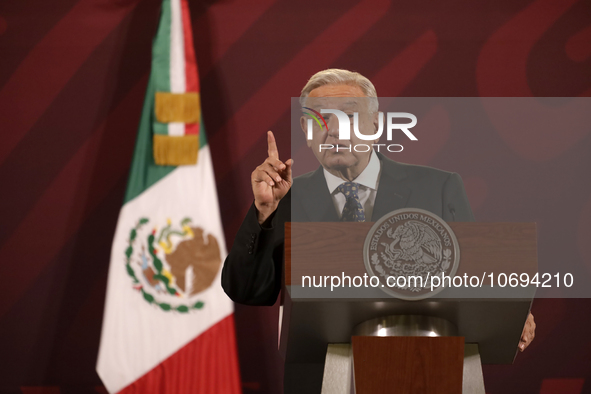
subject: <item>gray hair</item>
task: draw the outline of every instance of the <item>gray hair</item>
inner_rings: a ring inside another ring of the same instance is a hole
[[[299,101],[302,107],[304,107],[306,99],[311,91],[319,87],[326,85],[336,85],[341,84],[354,86],[358,86],[366,96],[370,98],[369,105],[369,109],[371,113],[377,112],[379,104],[378,102],[376,89],[370,80],[359,73],[341,69],[326,69],[315,74],[310,78],[302,90]]]

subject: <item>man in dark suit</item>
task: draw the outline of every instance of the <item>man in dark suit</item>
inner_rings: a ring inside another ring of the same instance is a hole
[[[268,131],[268,159],[254,170],[251,176],[254,198],[254,202],[247,214],[224,264],[222,275],[222,285],[226,293],[236,302],[251,305],[274,305],[281,287],[284,244],[284,223],[291,221],[375,221],[387,213],[404,207],[425,209],[449,221],[475,221],[460,175],[428,167],[398,163],[373,150],[358,152],[350,147],[356,143],[368,143],[367,139],[360,139],[352,133],[349,141],[339,140],[339,120],[334,116],[324,116],[325,127],[315,126],[313,136],[307,142],[321,165],[316,171],[292,179],[292,159],[281,162],[273,133]],[[373,136],[378,128],[377,95],[372,83],[360,74],[344,70],[330,69],[315,74],[304,87],[300,100],[303,107],[313,109],[315,105],[358,113],[359,130],[368,136]],[[533,338],[535,325],[531,314],[522,336],[519,350],[524,350]],[[306,117],[302,116],[301,125],[305,133]],[[322,145],[335,147],[331,149],[318,149]]]

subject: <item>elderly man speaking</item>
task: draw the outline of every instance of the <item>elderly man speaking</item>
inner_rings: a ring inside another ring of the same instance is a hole
[[[377,93],[370,80],[358,73],[339,69],[329,69],[315,73],[301,91],[300,102],[305,113],[300,120],[307,142],[320,164],[316,171],[292,179],[293,159],[284,161],[280,159],[273,132],[268,131],[268,158],[252,172],[251,179],[254,201],[239,230],[223,267],[222,284],[226,293],[236,302],[251,305],[274,305],[281,287],[284,246],[284,222],[296,221],[375,221],[391,211],[402,208],[417,208],[429,211],[448,221],[475,221],[461,178],[458,174],[429,167],[399,163],[389,159],[375,149],[379,139],[369,140],[374,135],[379,136],[380,121],[377,109]],[[356,123],[359,133],[350,133],[350,140],[339,139],[339,121],[336,115],[328,113],[319,114],[314,108],[337,108],[347,114],[358,113]],[[519,347],[522,352],[533,341],[535,325],[531,313],[524,329]],[[365,144],[369,149],[350,149],[357,144]],[[308,133],[309,124],[314,124],[313,134]],[[315,116],[314,122],[307,120]]]

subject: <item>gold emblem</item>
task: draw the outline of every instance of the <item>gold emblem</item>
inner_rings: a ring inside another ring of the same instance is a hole
[[[394,297],[409,300],[416,300],[430,297],[442,290],[442,286],[431,290],[431,280],[433,276],[453,276],[457,270],[459,263],[459,248],[455,235],[446,222],[436,215],[422,209],[406,208],[389,213],[376,222],[367,235],[364,247],[364,262],[369,275],[378,277],[383,290]]]

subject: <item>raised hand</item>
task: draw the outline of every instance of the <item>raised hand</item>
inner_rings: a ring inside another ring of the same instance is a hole
[[[279,160],[279,155],[275,139],[272,131],[267,131],[268,155],[267,159],[251,173],[251,183],[255,201],[255,205],[258,211],[258,220],[261,224],[276,210],[280,200],[287,194],[293,182],[292,177],[292,168],[293,160],[289,159],[284,163]]]

